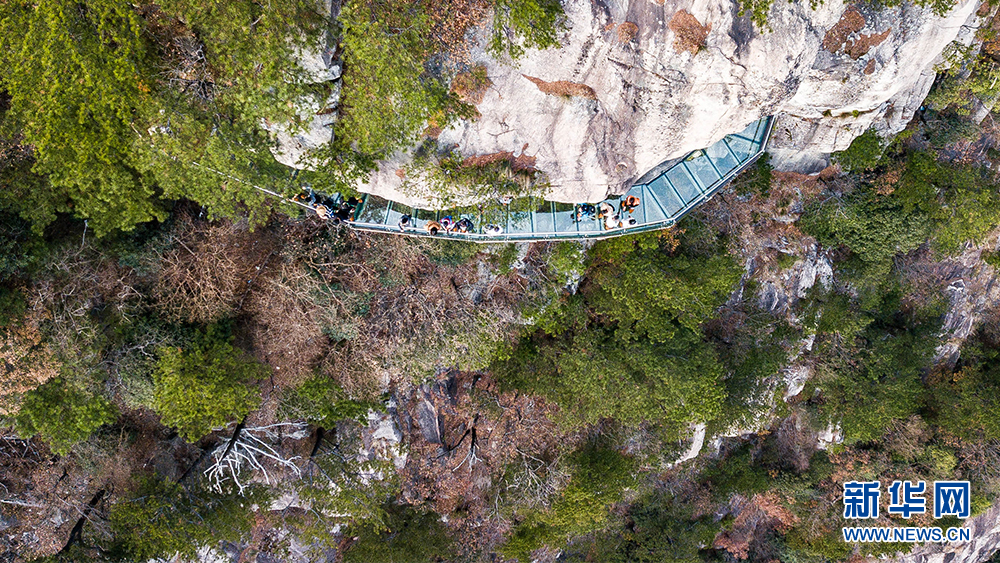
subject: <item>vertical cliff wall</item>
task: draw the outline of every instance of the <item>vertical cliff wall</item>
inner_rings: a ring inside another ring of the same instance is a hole
[[[829,0],[812,9],[807,2],[775,1],[768,16],[769,30],[756,29],[731,0],[564,0],[568,28],[562,37],[562,48],[529,52],[519,61],[498,60],[480,48],[472,48],[472,62],[485,66],[492,85],[477,105],[481,118],[456,124],[439,135],[441,145],[455,145],[466,156],[508,151],[531,156],[553,185],[552,198],[562,201],[595,201],[626,189],[634,180],[663,161],[705,146],[763,116],[781,115],[771,146],[778,168],[810,172],[824,165],[823,155],[846,148],[854,138],[872,126],[887,134],[901,130],[919,107],[931,85],[943,51],[954,42],[971,43],[977,22],[978,0],[961,0],[943,17],[909,4],[881,10]],[[400,153],[383,166],[362,189],[401,200],[399,170],[410,158]],[[284,160],[292,164],[297,151],[285,151]]]

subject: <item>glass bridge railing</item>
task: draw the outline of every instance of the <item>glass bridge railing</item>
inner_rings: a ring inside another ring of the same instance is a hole
[[[671,227],[687,213],[713,196],[734,177],[750,165],[764,152],[771,129],[772,118],[766,118],[753,123],[741,132],[728,135],[707,148],[695,151],[680,159],[667,163],[644,177],[626,193],[595,204],[572,204],[544,201],[527,209],[515,202],[508,204],[495,203],[490,210],[479,210],[475,207],[447,210],[430,210],[411,207],[370,195],[363,197],[348,225],[358,230],[402,233],[409,235],[479,242],[505,242],[571,239],[598,239]],[[464,231],[440,228],[433,235],[427,227],[454,225],[463,220]],[[400,226],[400,219],[408,216],[407,224]]]

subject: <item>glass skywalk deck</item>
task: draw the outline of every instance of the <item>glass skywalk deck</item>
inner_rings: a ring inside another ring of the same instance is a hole
[[[739,173],[749,166],[764,152],[771,129],[772,118],[766,118],[753,123],[741,132],[729,135],[705,149],[695,151],[682,158],[663,164],[644,176],[625,194],[592,205],[537,201],[525,208],[524,202],[515,201],[505,205],[495,201],[488,210],[474,207],[445,210],[429,210],[409,207],[371,195],[362,198],[349,225],[360,230],[400,233],[399,221],[405,214],[411,218],[403,233],[410,235],[478,242],[492,242],[573,239],[598,239],[671,227],[691,210],[709,199]],[[454,222],[469,219],[474,227],[468,232],[440,231],[432,236],[426,228],[429,221],[439,221],[450,216]],[[590,211],[601,207],[603,203],[610,204],[619,215],[622,226],[607,227],[609,222]],[[630,196],[638,198],[639,205],[630,213],[622,208],[622,202]]]

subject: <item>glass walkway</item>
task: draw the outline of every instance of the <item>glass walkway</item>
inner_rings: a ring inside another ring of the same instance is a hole
[[[526,198],[505,202],[496,201],[485,205],[445,210],[431,210],[415,208],[369,195],[362,198],[347,224],[356,229],[479,242],[494,242],[572,239],[598,239],[671,227],[691,210],[709,199],[739,173],[749,166],[764,152],[771,129],[772,118],[766,118],[753,123],[741,132],[728,135],[708,148],[695,151],[682,158],[662,164],[642,178],[627,193],[596,204],[569,204]]]

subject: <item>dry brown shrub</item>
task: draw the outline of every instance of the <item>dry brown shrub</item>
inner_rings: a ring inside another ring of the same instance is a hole
[[[585,84],[561,80],[559,81],[549,82],[533,77],[521,74],[527,79],[536,85],[540,91],[546,94],[567,97],[579,97],[596,100],[597,96],[593,88]]]
[[[411,381],[437,365],[467,364],[484,360],[490,349],[511,336],[511,326],[519,322],[519,305],[531,298],[537,287],[518,275],[482,278],[478,260],[458,266],[439,265],[430,261],[423,251],[436,242],[400,237],[351,232],[346,234],[350,248],[337,256],[313,260],[308,264],[321,274],[325,282],[360,297],[351,337],[338,341],[320,364],[322,370],[333,377],[353,396],[375,396],[392,382]],[[543,265],[531,263],[531,267],[539,277]]]
[[[537,161],[537,157],[528,155],[524,153],[529,145],[525,144],[520,155],[516,156],[510,151],[506,151],[468,157],[463,160],[462,167],[482,167],[501,162],[506,161],[510,164],[513,171],[536,171],[535,165]]]
[[[882,195],[890,195],[894,190],[896,185],[900,180],[905,170],[905,163],[894,163],[887,171],[876,178],[874,185],[876,192]]]
[[[706,43],[708,34],[711,29],[711,22],[703,25],[691,14],[685,10],[680,10],[674,14],[669,24],[669,28],[675,33],[676,37],[673,45],[676,52],[680,53],[686,51],[696,54]]]
[[[865,26],[866,20],[854,6],[850,6],[845,11],[838,22],[824,35],[823,44],[824,49],[832,53],[836,53],[845,48],[848,39],[851,34],[858,32]]]
[[[430,122],[423,132],[423,136],[429,139],[436,140],[440,136],[443,131],[442,128]],[[405,171],[404,174],[405,177]]]
[[[245,221],[222,221],[210,223],[199,222],[189,216],[182,216],[169,237],[174,247],[163,254],[161,270],[153,290],[155,307],[169,320],[199,323],[210,323],[231,315],[246,296],[278,247],[278,241],[266,230],[251,231]]]
[[[329,350],[329,337],[323,332],[332,328],[345,332],[352,330],[350,316],[355,303],[349,302],[350,296],[339,295],[318,276],[303,267],[289,263],[283,263],[276,274],[261,282],[259,289],[251,293],[242,310],[250,316],[243,328],[251,339],[254,354],[260,361],[273,367],[275,383],[280,387],[293,386],[307,378],[312,369]]]
[[[488,491],[501,479],[508,495],[517,496],[519,506],[543,507],[566,479],[556,464],[558,446],[567,441],[551,420],[555,407],[540,398],[499,391],[487,374],[467,372],[443,372],[433,383],[411,390],[407,412],[419,413],[407,428],[411,454],[403,471],[404,494],[407,501],[415,504],[430,503],[436,512],[452,515],[449,525],[459,530],[468,552],[500,539],[499,532],[504,529],[503,518]],[[430,424],[431,428],[422,428],[421,424]]]
[[[933,437],[933,433],[927,423],[920,416],[914,415],[907,419],[894,422],[883,440],[888,450],[908,461],[917,459],[923,451],[926,443]]]
[[[139,280],[131,268],[120,266],[115,260],[102,256],[90,247],[71,245],[50,254],[42,268],[26,291],[29,305],[24,322],[40,331],[53,357],[62,362],[70,361],[80,366],[95,365],[103,359],[97,356],[99,349],[92,344],[99,340],[100,326],[93,313],[100,311],[105,315],[114,314],[125,324],[140,314],[142,307],[142,295],[138,288]]]
[[[451,60],[457,62],[467,62],[469,58],[469,45],[466,39],[466,34],[471,28],[481,25],[491,13],[493,3],[486,0],[436,0],[421,2],[423,8],[429,14],[433,27],[431,35],[440,46],[440,50],[446,52]]]
[[[888,37],[893,28],[889,28],[880,33],[865,35],[860,35],[857,39],[849,41],[845,51],[852,59],[857,60],[867,53],[873,48],[879,45]]]
[[[637,24],[630,22],[624,22],[617,27],[617,34],[618,40],[623,43],[629,43],[637,37],[639,30]]]
[[[980,34],[986,36],[983,42],[982,52],[996,59],[1000,59],[1000,10],[991,17],[986,31]],[[984,8],[988,10],[992,8],[989,3],[983,3],[980,7],[981,11]],[[987,15],[982,13],[981,17]]]
[[[486,67],[482,65],[477,65],[474,69],[457,74],[452,82],[451,90],[458,96],[460,100],[468,104],[477,105],[481,103],[492,82],[488,77]]]
[[[852,59],[857,60],[876,46],[882,43],[889,35],[893,29],[889,28],[880,33],[865,35],[859,35],[854,39],[849,38],[862,30],[866,24],[866,20],[855,7],[851,6],[846,9],[841,18],[824,36],[823,43],[823,48],[832,53],[847,53]]]
[[[751,548],[756,544],[764,542],[772,532],[785,533],[800,520],[788,507],[789,501],[780,497],[777,493],[769,492],[755,495],[751,499],[736,494],[730,503],[730,510],[735,516],[732,526],[718,535],[713,546],[726,550],[737,559],[747,559]]]
[[[151,37],[161,48],[165,69],[158,76],[160,82],[174,90],[202,102],[210,101],[215,95],[215,77],[205,55],[204,44],[199,40],[194,31],[177,18],[167,15],[155,3],[146,3],[139,8]]]
[[[35,388],[57,375],[59,365],[49,349],[35,323],[21,322],[0,329],[0,367],[3,371],[0,380],[0,414],[12,414],[17,411],[19,398],[22,394]]]

